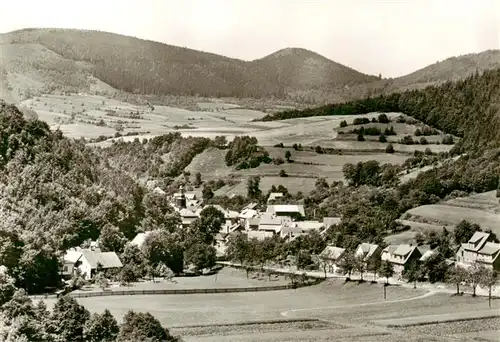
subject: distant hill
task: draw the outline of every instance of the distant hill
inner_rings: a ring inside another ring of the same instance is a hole
[[[28,98],[34,92],[50,92],[54,90],[111,92],[120,91],[139,94],[166,95],[196,95],[212,97],[273,97],[286,98],[300,103],[321,104],[341,102],[410,89],[419,89],[442,82],[466,77],[476,72],[500,67],[500,50],[493,50],[446,59],[404,76],[393,79],[379,79],[330,60],[314,52],[298,48],[286,48],[254,61],[245,61],[214,54],[106,32],[60,29],[25,29],[0,35],[0,47],[2,51],[0,62],[0,97],[12,101]]]
[[[395,90],[399,91],[409,89],[416,89],[448,81],[463,79],[477,72],[482,72],[487,70],[500,68],[500,50],[488,50],[480,53],[469,54],[456,57],[451,57],[440,62],[435,63],[404,76],[395,79],[387,85],[388,90]]]
[[[163,95],[168,94],[247,97],[265,97],[272,96],[285,97],[291,92],[306,91],[310,88],[331,90],[344,86],[372,82],[376,77],[363,74],[310,51],[299,49],[285,49],[258,60],[248,62],[205,52],[105,32],[55,29],[26,29],[1,35],[2,62],[5,66],[11,88],[15,88],[17,83],[25,84],[30,83],[35,87],[48,82],[54,87],[85,90],[89,87],[89,75],[116,89],[134,93]]]

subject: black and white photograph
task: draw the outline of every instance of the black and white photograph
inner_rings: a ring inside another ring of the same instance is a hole
[[[0,0],[0,342],[464,342],[500,342],[500,0]]]

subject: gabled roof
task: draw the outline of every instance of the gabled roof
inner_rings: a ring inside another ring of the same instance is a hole
[[[86,259],[92,269],[96,269],[99,263],[101,264],[103,268],[118,268],[123,266],[121,262],[115,252],[97,252],[90,250],[85,249],[82,253],[83,254],[82,258]]]
[[[464,249],[471,251],[477,251],[481,249],[488,240],[490,238],[490,234],[489,233],[481,232],[475,232],[473,235],[465,245],[463,245]],[[471,247],[470,244],[474,244],[474,247]]]
[[[130,243],[139,246],[137,247],[141,247],[144,243],[145,239],[153,232],[151,231],[146,231],[148,232],[144,232],[138,233]]]
[[[251,225],[259,225],[260,221],[260,217],[254,217],[249,219],[248,220],[248,224]]]
[[[490,234],[483,232],[476,231],[473,235],[469,240],[468,242],[471,243],[475,244],[476,243],[483,239],[488,238]]]
[[[341,218],[339,217],[324,217],[323,219],[323,223],[325,228],[328,228],[333,225],[338,224],[341,222]]]
[[[363,259],[366,260],[370,258],[376,252],[379,247],[379,246],[375,244],[365,243],[361,243],[358,247],[356,252],[357,252],[358,255],[363,255]]]
[[[194,218],[199,217],[199,213],[195,212],[192,211],[186,208],[184,208],[179,211],[180,216],[183,217]]]
[[[392,254],[400,256],[406,256],[413,251],[416,247],[417,246],[413,246],[406,244],[402,244],[398,246],[397,247],[396,249]]]
[[[244,209],[255,209],[258,205],[258,203],[250,203],[243,208]]]
[[[431,250],[431,246],[428,244],[423,245],[417,246],[418,249],[421,254],[423,255],[427,252]]]
[[[153,190],[153,192],[163,195],[164,195],[167,193],[164,191],[159,187],[155,187]]]
[[[283,197],[283,193],[279,192],[273,192],[272,194],[271,192],[268,198],[268,202],[269,202],[278,198],[279,198]]]
[[[328,245],[319,255],[323,258],[335,260],[339,259],[343,254],[344,254],[345,250],[344,248],[338,247],[332,245]]]
[[[245,219],[249,219],[255,217],[258,213],[257,211],[253,209],[250,209],[246,208],[248,209],[243,209],[239,215],[237,216],[240,218]]]
[[[419,261],[423,262],[427,261],[430,257],[434,255],[437,251],[435,249],[433,250],[428,250],[424,253],[423,254],[419,260]]]
[[[302,205],[268,205],[266,211],[272,213],[298,213],[302,215],[303,216],[305,216],[304,206]]]
[[[299,221],[294,223],[295,227],[296,227],[304,231],[315,230],[319,230],[323,227],[323,223],[318,221]]]
[[[478,253],[486,255],[490,255],[492,256],[500,251],[500,244],[491,242],[487,242],[482,249],[478,251]]]
[[[391,245],[387,246],[387,247],[383,249],[383,253],[394,254],[394,253],[398,247],[398,245]]]

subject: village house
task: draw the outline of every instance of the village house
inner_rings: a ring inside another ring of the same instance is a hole
[[[492,268],[500,271],[500,244],[492,242],[492,238],[491,234],[484,232],[475,232],[467,243],[462,243],[461,246],[456,254],[456,259],[457,263],[466,267],[476,263],[483,265],[488,268]]]
[[[252,239],[254,238],[258,240],[263,240],[267,238],[270,238],[274,236],[274,232],[273,231],[255,230],[250,230],[252,231],[248,231],[247,234],[248,239]]]
[[[271,193],[270,193],[268,198],[267,201],[268,204],[271,203],[271,202],[283,197],[284,195],[283,193],[279,192],[273,192]]]
[[[254,231],[259,229],[260,217],[255,217],[253,218],[252,218],[245,220],[244,226],[244,230],[249,231]]]
[[[295,219],[300,218],[305,216],[304,206],[302,205],[268,205],[266,209],[266,213],[276,216],[286,216]]]
[[[83,277],[88,280],[94,276],[99,268],[103,270],[112,269],[119,269],[124,267],[115,252],[102,252],[98,249],[93,250],[87,249],[82,249],[78,247],[77,248],[73,248],[67,251],[64,257],[65,263],[72,264],[71,271],[71,276],[77,267],[80,270]],[[70,268],[63,270],[63,276],[69,274]]]
[[[413,246],[408,244],[402,244],[400,245],[391,245],[382,250],[381,256],[381,260],[389,262],[393,265],[395,275],[401,277],[403,273],[412,262],[416,262],[420,259],[422,255],[417,246]]]
[[[357,248],[354,254],[356,257],[361,258],[365,266],[366,270],[372,271],[378,266],[381,257],[382,249],[379,245],[375,244],[365,243],[361,243]]]
[[[324,226],[322,222],[316,221],[297,221],[287,225],[283,227],[279,235],[283,238],[288,238],[290,241],[302,235],[308,234],[311,231],[316,231],[320,232]]]
[[[144,245],[144,243],[146,239],[152,232],[153,231],[148,231],[146,232],[142,232],[138,233],[130,243],[130,244],[135,245],[140,249],[142,249]]]
[[[319,259],[322,264],[326,266],[328,273],[336,273],[341,272],[340,263],[344,255],[346,250],[343,248],[332,245],[328,245],[319,255]]]
[[[202,196],[199,191],[192,191],[186,192],[183,186],[179,186],[179,192],[175,193],[174,194],[171,199],[171,204],[175,210],[180,211],[183,209],[187,209],[191,211],[191,212],[195,212],[199,209],[203,202]]]
[[[258,229],[260,231],[266,231],[271,232],[274,234],[280,234],[283,227],[286,226],[291,226],[292,221],[290,217],[285,217],[287,216],[282,217],[271,215],[267,213],[260,217]]]

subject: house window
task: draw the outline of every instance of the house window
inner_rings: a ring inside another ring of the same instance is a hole
[[[64,266],[63,270],[64,272],[68,272],[68,266]]]

